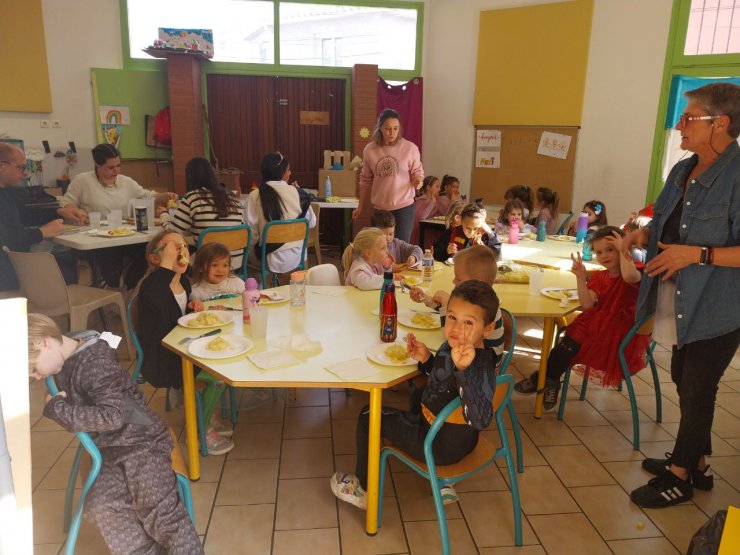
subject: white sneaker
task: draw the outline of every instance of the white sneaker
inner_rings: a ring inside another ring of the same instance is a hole
[[[210,424],[212,429],[219,435],[223,437],[230,438],[233,436],[233,429],[224,423],[214,415],[211,420]]]
[[[443,485],[440,491],[443,505],[449,505],[458,502],[459,498],[454,488],[451,484]]]
[[[232,440],[218,434],[213,428],[209,428],[206,433],[207,445],[209,455],[223,455],[234,449],[234,444]]]
[[[364,510],[367,510],[367,496],[366,492],[361,486],[357,477],[353,475],[337,472],[330,478],[330,484],[332,491],[338,499],[349,503]]]

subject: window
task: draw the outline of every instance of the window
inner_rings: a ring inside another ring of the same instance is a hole
[[[691,0],[689,16],[683,55],[689,56],[698,55],[740,53],[740,0]]]

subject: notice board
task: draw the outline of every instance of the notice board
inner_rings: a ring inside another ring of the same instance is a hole
[[[578,127],[557,127],[480,125],[475,127],[475,141],[473,165],[471,180],[471,198],[483,198],[486,204],[504,204],[504,192],[513,185],[524,184],[531,186],[535,192],[538,187],[547,187],[557,191],[560,197],[559,212],[571,210],[573,191],[573,181],[578,134]],[[493,151],[498,148],[498,160],[479,168],[480,163],[478,145],[479,131],[500,131],[500,144],[492,147]],[[569,141],[567,152],[563,149],[552,149],[547,148],[550,143],[544,141],[545,151],[551,155],[538,153],[545,132],[545,139],[551,137],[569,137],[560,143]]]

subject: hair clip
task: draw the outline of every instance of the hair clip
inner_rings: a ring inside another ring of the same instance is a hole
[[[602,206],[600,203],[596,203],[594,206],[594,212],[597,216],[598,215],[602,212]]]

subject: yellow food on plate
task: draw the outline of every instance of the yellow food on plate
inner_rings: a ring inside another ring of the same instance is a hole
[[[529,232],[531,233],[525,234],[526,238],[533,240],[537,239],[536,238],[536,235],[537,234]]]
[[[218,315],[212,312],[204,311],[206,312],[200,312],[196,317],[192,319],[187,322],[188,327],[202,327],[215,326],[223,324],[224,322]]]
[[[421,278],[411,277],[407,277],[403,280],[406,285],[407,285],[411,287],[417,286],[421,284],[422,284],[423,280]]]
[[[438,322],[435,315],[423,313],[417,313],[412,317],[411,322],[415,325],[428,328],[436,327]]]
[[[524,284],[529,283],[529,274],[518,265],[512,266],[503,264],[499,266],[497,275],[495,281],[497,283],[520,283]]]
[[[569,299],[573,297],[573,296],[570,291],[566,290],[550,290],[549,293],[550,295],[559,299]]]
[[[341,197],[335,196],[328,196],[330,197],[326,197],[326,202],[331,203],[337,203],[342,202],[342,201]]]
[[[108,235],[113,236],[123,236],[131,234],[131,230],[127,228],[121,227],[117,228],[115,228],[108,231]]]
[[[206,345],[206,349],[212,351],[223,351],[228,350],[233,348],[232,345],[225,340],[221,337],[217,337],[212,340]]]
[[[405,346],[398,344],[394,344],[385,349],[384,354],[391,362],[400,364],[405,362],[407,360],[408,356],[407,350]]]

